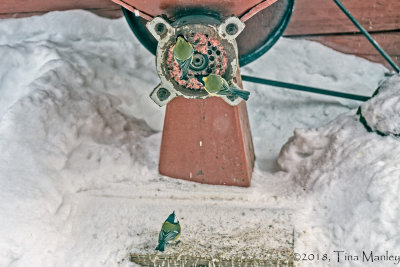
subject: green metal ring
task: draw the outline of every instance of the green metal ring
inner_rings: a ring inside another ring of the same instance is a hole
[[[247,54],[243,55],[239,57],[239,64],[241,67],[255,60],[261,56],[269,50],[277,41],[280,38],[287,27],[294,9],[294,4],[295,0],[288,0],[288,6],[285,11],[280,21],[274,29],[270,32],[265,41],[262,45],[255,50]],[[150,34],[145,26],[146,21],[142,18],[137,16],[130,11],[122,7],[122,10],[130,28],[139,41],[143,44],[146,49],[154,55],[156,54],[157,46],[157,40]]]

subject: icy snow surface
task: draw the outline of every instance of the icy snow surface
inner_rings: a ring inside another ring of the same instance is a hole
[[[254,230],[270,227],[295,228],[296,253],[313,252],[330,253],[334,250],[343,250],[354,254],[370,249],[382,254],[387,250],[400,254],[400,198],[400,148],[398,139],[367,133],[358,121],[355,111],[359,103],[350,101],[245,83],[251,94],[248,106],[257,159],[251,188],[241,188],[204,185],[159,176],[157,169],[158,156],[164,110],[152,102],[148,95],[159,81],[155,71],[154,57],[142,47],[134,37],[124,19],[108,20],[83,11],[51,12],[43,16],[0,21],[0,185],[0,266],[130,266],[127,260],[130,252],[153,251],[161,224],[172,210],[176,211],[182,226],[182,239],[198,240],[200,247],[213,238],[225,248],[232,245],[225,237],[231,233],[252,233],[248,237],[252,242],[249,253],[255,256],[263,246],[277,246],[276,241]],[[316,43],[298,40],[281,39],[271,51],[241,71],[246,74],[367,95],[371,95],[384,77],[385,68],[356,57],[341,54]],[[337,266],[366,266],[362,263],[345,262]]]

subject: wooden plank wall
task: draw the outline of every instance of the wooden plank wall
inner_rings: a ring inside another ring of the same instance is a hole
[[[25,0],[21,1],[11,0],[0,0],[0,18],[14,18],[25,17],[35,15],[39,15],[51,11],[59,10],[58,11],[74,9],[85,9],[106,17],[115,18],[122,17],[121,7],[110,0]]]
[[[338,8],[332,0],[296,0],[295,9],[292,19],[284,35],[290,38],[302,38],[317,41],[344,53],[352,54],[363,57],[376,62],[380,62],[388,66],[371,44],[364,38],[347,18]],[[400,66],[400,0],[342,0],[343,3],[391,56]],[[35,0],[25,0],[20,2],[13,0],[0,0],[0,18],[22,17],[42,14],[46,12],[55,10],[84,9],[89,10],[99,15],[114,18],[122,16],[119,6],[115,4],[110,0],[57,0],[53,1]]]
[[[339,9],[333,1],[329,0],[296,0],[295,10],[289,26],[285,34],[286,37],[295,38],[304,38],[320,42],[339,51],[346,53],[355,55],[366,58],[372,61],[379,62],[390,68],[386,62],[375,49],[349,20]],[[395,61],[400,66],[400,0],[342,0],[342,2],[351,12],[356,18],[370,33],[374,38]]]

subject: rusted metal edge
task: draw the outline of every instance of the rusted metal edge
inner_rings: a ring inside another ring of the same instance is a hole
[[[119,5],[120,5],[128,10],[132,12],[137,16],[139,16],[149,21],[153,19],[154,17],[148,14],[147,13],[140,10],[121,0],[111,0],[114,2]]]
[[[266,0],[254,6],[247,11],[241,15],[239,17],[242,22],[244,22],[246,21],[262,10],[270,6],[279,0]]]

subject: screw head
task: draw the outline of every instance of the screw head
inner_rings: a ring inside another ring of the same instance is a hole
[[[163,35],[167,30],[166,26],[162,23],[157,23],[155,26],[155,30],[158,35]]]
[[[159,88],[159,90],[157,92],[157,97],[158,97],[160,101],[165,101],[171,94],[167,89],[163,88]]]
[[[193,59],[190,66],[191,69],[197,71],[201,71],[208,67],[209,62],[208,57],[204,55],[199,53],[195,53],[193,57]]]
[[[238,26],[236,24],[232,23],[231,23],[227,25],[225,30],[227,34],[232,35],[236,34],[238,31]]]

